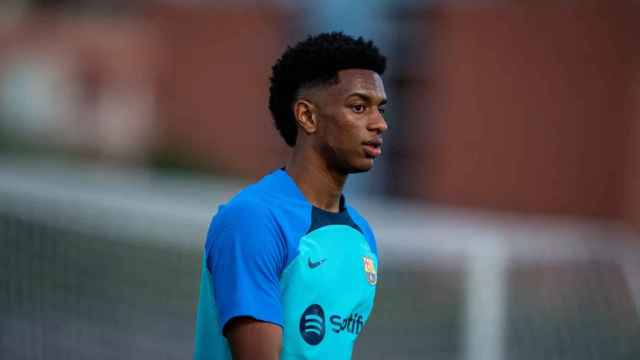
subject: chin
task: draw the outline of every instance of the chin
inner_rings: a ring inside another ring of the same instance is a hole
[[[373,168],[374,160],[372,159],[366,159],[363,161],[361,161],[356,164],[351,164],[350,168],[349,173],[359,173],[366,172],[372,169]]]

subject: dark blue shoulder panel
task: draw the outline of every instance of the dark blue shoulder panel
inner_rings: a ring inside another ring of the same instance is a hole
[[[348,211],[345,209],[337,213],[329,212],[316,207],[312,205],[311,224],[307,232],[307,234],[317,229],[321,228],[325,226],[334,225],[344,225],[349,226],[356,230],[364,235],[363,231],[353,220],[350,215]]]

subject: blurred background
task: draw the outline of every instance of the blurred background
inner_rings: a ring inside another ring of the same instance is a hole
[[[320,31],[339,30],[373,39],[390,59],[384,79],[390,101],[385,154],[370,173],[349,177],[348,198],[367,217],[377,233],[381,263],[376,308],[355,349],[354,359],[449,359],[472,360],[545,359],[640,359],[640,46],[640,2],[631,0],[547,1],[361,1],[48,0],[3,0],[0,6],[0,359],[178,359],[191,358],[202,246],[210,218],[237,190],[283,164],[289,152],[274,128],[267,109],[269,69],[287,46]]]

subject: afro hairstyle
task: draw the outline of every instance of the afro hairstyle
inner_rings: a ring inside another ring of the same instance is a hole
[[[331,32],[311,36],[292,47],[288,47],[272,68],[272,75],[270,79],[270,88],[269,107],[276,127],[287,144],[291,147],[295,146],[297,135],[297,125],[292,106],[301,89],[311,86],[325,85],[338,80],[338,71],[349,69],[361,69],[370,70],[382,75],[386,67],[386,59],[372,41],[366,41],[361,37],[355,38],[340,32]]]

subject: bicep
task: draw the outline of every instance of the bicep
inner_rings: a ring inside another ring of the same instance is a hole
[[[270,323],[256,320],[250,317],[237,317],[230,320],[223,330],[228,340],[234,360],[275,360],[279,359],[282,342],[282,330],[280,326]]]
[[[226,328],[228,322],[236,318],[245,317],[280,326],[283,321],[279,277],[286,257],[283,240],[280,236],[276,222],[264,206],[243,202],[229,207],[212,225],[208,242],[207,265],[211,271],[213,284],[213,293],[217,309],[220,328]]]

